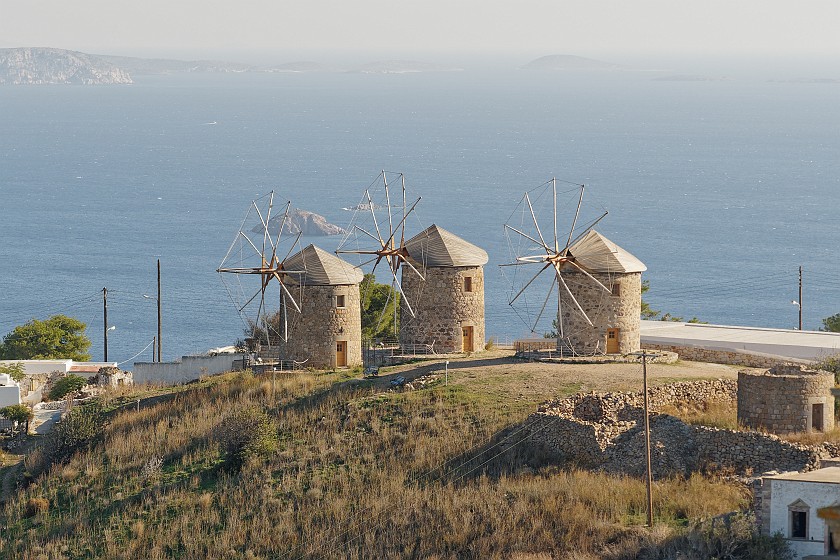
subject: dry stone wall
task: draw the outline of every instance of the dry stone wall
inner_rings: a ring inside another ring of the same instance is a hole
[[[732,402],[736,399],[737,385],[734,379],[680,383],[651,388],[649,392],[652,459],[652,470],[656,478],[677,474],[687,474],[699,470],[713,470],[752,476],[771,470],[810,470],[818,466],[820,459],[828,457],[839,450],[826,446],[811,447],[785,442],[776,436],[757,432],[744,432],[689,425],[672,416],[655,412],[667,404],[698,403],[713,401]],[[558,460],[607,471],[641,475],[646,469],[643,423],[643,395],[639,393],[589,393],[547,403],[526,421],[530,441]]]
[[[415,318],[411,316],[403,301],[400,313],[400,341],[402,345],[419,344],[433,345],[434,351],[440,353],[471,351],[476,352],[484,350],[485,338],[484,278],[483,267],[429,267],[424,270],[425,282],[411,268],[403,267],[402,287],[415,311]],[[462,327],[472,327],[473,349],[463,349]],[[465,278],[469,278],[470,292],[465,289]]]
[[[580,306],[585,312],[592,324],[588,322],[564,288],[560,290],[560,316],[564,338],[558,339],[558,352],[587,355],[607,353],[607,342],[608,328],[619,328],[619,339],[618,352],[623,354],[638,351],[640,344],[641,273],[612,274],[600,273],[591,274],[607,288],[615,287],[616,295],[611,295],[584,274],[565,268],[563,274],[563,278]]]
[[[280,354],[283,359],[304,362],[304,366],[325,369],[336,367],[337,342],[342,341],[346,342],[346,366],[360,365],[362,361],[361,348],[361,313],[359,285],[340,285],[338,286],[306,286],[302,289],[299,304],[301,311],[299,316],[291,316],[291,310],[290,315],[288,342],[280,344]],[[337,296],[344,296],[344,307],[336,307]]]
[[[834,415],[835,401],[830,391],[834,386],[834,375],[828,372],[809,369],[801,366],[788,364],[776,366],[764,371],[741,370],[738,376],[738,420],[740,424],[753,428],[759,428],[775,433],[790,433],[810,431],[816,429],[823,431],[831,430],[834,426]]]
[[[672,352],[677,353],[683,360],[734,365],[756,368],[769,368],[782,363],[787,363],[795,360],[773,356],[760,355],[721,349],[707,348],[685,345],[670,345],[643,343],[644,349]]]

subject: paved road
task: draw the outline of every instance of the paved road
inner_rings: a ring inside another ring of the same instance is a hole
[[[50,410],[38,409],[33,412],[35,416],[30,426],[30,430],[41,435],[48,433],[53,427],[59,419],[61,415],[62,410]]]

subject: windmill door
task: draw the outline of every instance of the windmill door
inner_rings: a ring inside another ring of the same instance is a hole
[[[471,326],[462,327],[462,352],[474,352],[473,327]]]
[[[608,354],[619,353],[619,341],[620,329],[616,328],[610,328],[607,332],[607,346],[606,351]]]
[[[336,367],[347,367],[347,341],[336,341]]]

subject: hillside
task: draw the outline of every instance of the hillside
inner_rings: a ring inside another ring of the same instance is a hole
[[[128,72],[99,57],[78,52],[51,48],[14,48],[12,49],[0,49],[0,84],[27,85],[57,84],[98,85],[111,84],[131,84],[132,80]]]
[[[644,484],[640,479],[575,470],[571,465],[550,464],[518,434],[518,427],[540,401],[606,383],[628,387],[639,384],[635,365],[557,367],[513,361],[502,352],[450,361],[448,385],[443,379],[441,362],[393,367],[375,381],[361,380],[358,371],[286,374],[275,379],[244,373],[219,376],[154,397],[139,407],[109,413],[119,401],[133,403],[134,395],[107,398],[96,417],[105,419],[105,426],[88,440],[47,440],[46,448],[27,457],[26,468],[33,478],[24,491],[6,493],[9,499],[1,515],[0,557],[9,558],[422,558],[617,559],[665,557],[666,552],[699,550],[738,544],[742,552],[755,544],[746,521],[734,520],[713,530],[691,521],[746,507],[749,498],[741,485],[696,475],[688,479],[665,479],[656,483],[657,530],[644,530]],[[653,382],[732,374],[734,370],[712,366],[712,370],[692,365],[650,367]],[[389,379],[398,373],[413,381],[404,391],[390,391]],[[69,423],[82,428],[94,411],[77,408]],[[45,457],[61,457],[68,441],[79,449],[46,470]],[[250,452],[232,456],[232,444]]]

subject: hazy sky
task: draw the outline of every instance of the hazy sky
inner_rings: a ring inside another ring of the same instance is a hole
[[[212,51],[262,50],[293,53],[330,50],[361,51],[388,54],[454,51],[468,53],[518,52],[533,54],[569,54],[592,55],[621,52],[632,54],[728,53],[741,54],[767,53],[840,55],[840,0],[378,0],[0,0],[0,46],[49,46],[99,52],[129,52],[133,50]]]

